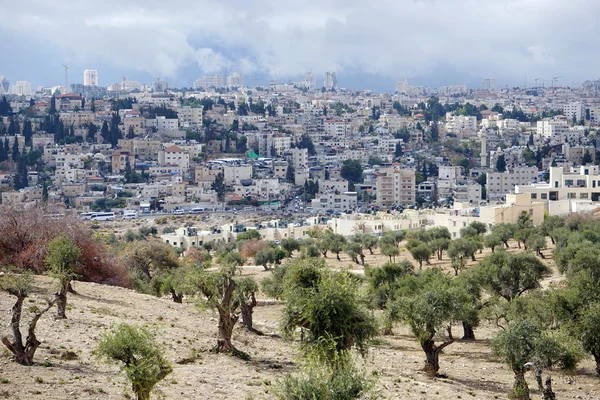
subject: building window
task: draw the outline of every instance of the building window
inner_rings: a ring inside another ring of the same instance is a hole
[[[546,193],[542,193],[541,195],[541,199],[543,200],[547,200],[547,195]]]
[[[537,194],[535,193],[531,193],[531,199],[537,199]]]

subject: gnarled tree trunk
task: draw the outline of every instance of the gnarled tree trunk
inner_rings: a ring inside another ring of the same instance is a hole
[[[472,325],[467,322],[462,321],[463,329],[463,335],[462,340],[475,340],[474,329]]]
[[[172,287],[170,290],[172,297],[173,301],[180,304],[182,303],[183,295],[183,293],[177,294],[175,290]]]
[[[55,293],[55,299],[57,306],[57,312],[56,319],[66,319],[67,295],[69,285],[69,281],[63,281],[61,283],[59,291]]]
[[[240,305],[242,318],[242,323],[249,331],[259,335],[263,335],[264,334],[253,327],[253,309],[257,304],[257,303],[254,291],[250,295],[250,301],[249,303],[242,301]]]
[[[520,400],[530,400],[529,392],[529,388],[525,378],[525,372],[523,369],[517,370],[513,369],[514,375],[515,375],[515,379],[513,387],[513,398]]]
[[[233,294],[236,287],[234,280],[229,277],[223,279],[224,290],[220,301],[217,307],[219,315],[217,344],[214,350],[217,352],[228,352],[235,351],[235,349],[231,342],[231,340],[233,329],[238,320],[239,316],[233,313],[231,309],[232,299]]]
[[[442,350],[447,346],[453,343],[453,340],[449,340],[445,342],[438,346],[436,346],[432,335],[432,338],[426,340],[421,343],[422,348],[426,355],[426,360],[424,369],[428,375],[433,376],[438,376],[439,366],[439,355]]]
[[[542,390],[543,400],[556,400],[556,396],[552,389],[551,383],[552,384],[551,376],[549,375],[546,379],[545,385],[546,385],[544,389]]]
[[[596,364],[596,368],[595,368],[597,376],[600,377],[600,353],[598,354],[593,354]]]
[[[48,306],[35,314],[28,327],[28,334],[24,345],[20,329],[20,325],[22,312],[22,308],[24,300],[28,295],[24,290],[14,291],[9,293],[14,295],[18,298],[11,310],[11,320],[10,325],[13,335],[13,339],[12,343],[7,337],[2,337],[2,342],[7,348],[15,356],[15,360],[20,364],[28,366],[33,365],[33,358],[36,351],[40,344],[35,334],[35,329],[39,318],[53,306],[56,300],[49,302]]]

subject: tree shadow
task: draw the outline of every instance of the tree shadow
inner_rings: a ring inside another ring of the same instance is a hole
[[[457,383],[462,385],[475,391],[490,392],[501,394],[507,394],[511,392],[512,386],[503,383],[487,380],[483,381],[475,379],[449,377],[442,379],[439,381],[446,381],[449,383]]]

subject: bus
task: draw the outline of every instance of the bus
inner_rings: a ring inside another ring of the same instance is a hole
[[[137,211],[133,210],[124,210],[123,217],[123,219],[135,219],[139,216]]]
[[[192,208],[190,211],[191,214],[199,214],[205,211],[205,208]]]
[[[91,218],[94,214],[93,212],[86,212],[79,214],[79,218],[83,220],[90,220]]]
[[[93,213],[90,219],[93,221],[107,221],[114,220],[115,218],[115,213],[113,212],[101,212],[99,213]]]

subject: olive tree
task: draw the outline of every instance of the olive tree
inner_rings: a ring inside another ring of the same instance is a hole
[[[253,327],[253,312],[254,308],[257,304],[256,293],[259,290],[258,285],[255,280],[249,277],[242,277],[237,279],[237,286],[234,293],[234,302],[239,303],[242,317],[242,324],[251,332],[262,335],[262,333]]]
[[[124,257],[131,274],[133,288],[139,292],[151,294],[158,296],[162,295],[161,288],[161,275],[168,273],[180,267],[175,250],[169,245],[164,243],[152,241],[136,241],[128,245],[125,251]],[[173,296],[173,300],[178,302],[177,296]]]
[[[527,291],[539,288],[541,280],[550,275],[551,271],[548,266],[543,263],[530,252],[518,253],[508,253],[505,251],[496,251],[480,261],[478,268],[482,285],[493,294],[505,299],[509,302]]]
[[[287,337],[291,337],[297,329],[302,329],[301,348],[304,354],[310,355],[329,365],[334,364],[345,356],[351,349],[356,348],[362,354],[366,353],[368,340],[377,335],[377,326],[374,318],[367,308],[367,299],[360,289],[360,282],[353,276],[345,272],[335,272],[322,268],[320,263],[304,260],[290,265],[284,279],[284,297],[286,301],[282,326],[282,330]]]
[[[510,248],[508,242],[512,237],[513,238],[516,227],[515,225],[511,224],[504,223],[500,223],[493,226],[491,230],[491,234],[496,234],[504,244],[506,248]]]
[[[462,237],[451,242],[448,249],[448,255],[452,261],[452,265],[455,271],[455,275],[458,275],[459,270],[464,269],[468,259],[473,260],[481,242],[477,237]]]
[[[48,253],[45,259],[45,263],[58,284],[58,290],[55,295],[57,307],[57,318],[62,319],[66,319],[67,295],[71,281],[76,277],[76,271],[82,253],[80,248],[66,236],[60,235],[51,241],[48,245]]]
[[[462,298],[456,296],[452,287],[452,280],[439,269],[429,269],[417,275],[404,277],[400,283],[391,306],[390,315],[394,318],[407,324],[415,336],[426,356],[425,369],[429,375],[437,376],[439,371],[439,355],[443,349],[455,341],[450,337],[442,338],[441,334],[449,324],[457,319],[460,308],[459,300]],[[437,345],[436,340],[440,338],[442,342]]]
[[[21,320],[23,313],[23,304],[25,300],[29,295],[31,288],[32,279],[30,273],[26,273],[18,275],[9,274],[0,278],[0,289],[17,298],[11,310],[11,319],[9,325],[13,337],[12,341],[7,337],[2,337],[2,342],[14,356],[17,363],[28,366],[33,365],[33,359],[36,351],[41,343],[37,338],[35,331],[39,320],[54,304],[56,300],[48,300],[47,306],[42,309],[34,306],[28,310],[34,315],[29,323],[26,340],[23,343],[23,335],[21,332]]]
[[[193,270],[186,276],[187,288],[187,293],[198,296],[201,300],[201,305],[217,310],[219,316],[218,321],[218,329],[217,342],[214,348],[214,352],[221,352],[230,353],[237,356],[244,356],[242,352],[238,351],[233,345],[231,341],[234,327],[238,321],[240,316],[238,312],[241,306],[239,299],[235,294],[237,286],[234,276],[235,269],[224,267],[218,271],[209,271],[198,268]]]
[[[529,387],[525,378],[525,372],[530,368],[536,369],[536,379],[539,387],[542,392],[542,370],[556,366],[566,369],[574,369],[580,357],[580,352],[567,335],[558,335],[543,328],[538,321],[531,319],[517,319],[509,324],[508,328],[499,332],[491,341],[493,352],[510,367],[514,375],[514,382],[511,397],[526,400],[530,399]]]
[[[365,274],[368,284],[368,293],[370,300],[370,307],[378,309],[387,309],[390,303],[394,300],[394,296],[403,277],[414,273],[414,267],[409,261],[403,261],[397,264],[393,263],[386,263],[379,267],[365,267]],[[383,330],[383,334],[392,334],[392,320],[389,316],[389,313],[384,313]]]
[[[429,245],[423,242],[422,242],[414,246],[411,246],[409,250],[412,256],[419,264],[419,269],[422,270],[423,261],[429,264],[429,258],[431,257],[432,251]]]
[[[172,372],[172,367],[164,356],[164,351],[156,341],[156,335],[146,327],[139,327],[123,323],[116,326],[110,331],[103,335],[95,352],[97,356],[110,362],[120,362],[131,384],[133,392],[136,394],[137,400],[150,400],[150,394],[155,385]]]

